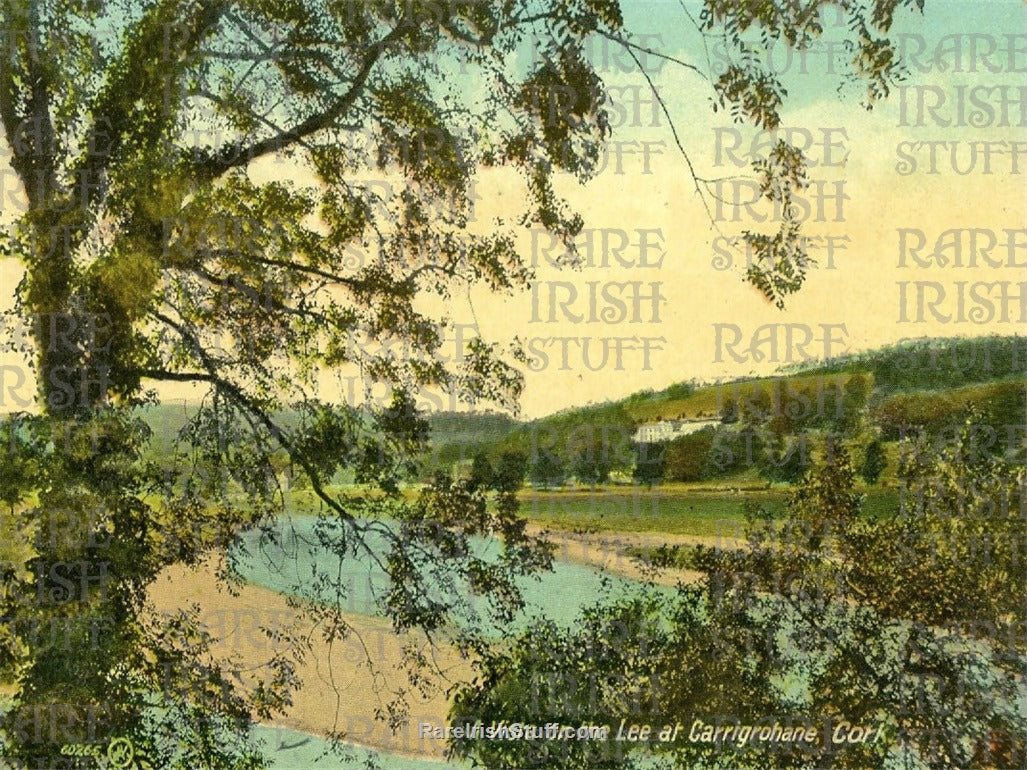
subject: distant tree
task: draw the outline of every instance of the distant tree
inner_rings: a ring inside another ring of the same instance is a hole
[[[594,440],[578,448],[574,455],[571,472],[579,483],[595,486],[606,482],[614,466],[612,449],[597,436]]]
[[[739,409],[737,399],[731,398],[726,400],[721,407],[719,414],[719,418],[722,424],[730,424],[737,423],[739,419]]]
[[[534,486],[541,488],[548,488],[563,485],[566,480],[567,473],[565,461],[555,453],[540,449],[531,461],[528,473],[529,479]]]
[[[445,347],[448,318],[425,312],[477,287],[506,292],[525,288],[530,276],[511,224],[471,228],[479,172],[505,165],[523,181],[523,209],[504,221],[545,228],[574,256],[584,221],[556,192],[563,176],[586,181],[600,169],[612,125],[608,92],[587,51],[594,40],[615,45],[650,80],[642,55],[695,75],[697,64],[640,44],[625,27],[620,4],[611,0],[444,2],[297,0],[13,0],[0,4],[0,112],[6,155],[25,195],[25,209],[3,227],[0,251],[25,265],[15,308],[40,391],[33,428],[43,450],[17,530],[51,522],[57,537],[36,537],[32,567],[66,561],[105,569],[106,588],[58,605],[0,607],[15,629],[101,617],[115,621],[110,634],[77,637],[67,652],[24,633],[8,648],[21,651],[13,701],[5,716],[12,760],[46,766],[60,760],[62,724],[45,720],[28,736],[17,727],[55,703],[103,711],[95,741],[120,736],[184,744],[190,752],[167,761],[181,767],[225,767],[241,761],[226,738],[244,736],[250,717],[269,718],[288,703],[289,668],[280,660],[263,687],[240,693],[228,672],[208,666],[202,633],[191,616],[175,618],[176,634],[143,623],[148,587],[165,567],[224,553],[240,530],[265,526],[284,506],[270,457],[281,448],[306,475],[319,504],[359,542],[361,501],[332,494],[329,483],[339,470],[389,496],[414,473],[428,433],[415,395],[435,389],[468,403],[513,404],[523,380],[499,346],[474,338],[457,361]],[[899,0],[860,3],[814,0],[809,4],[706,0],[700,14],[680,17],[734,57],[723,73],[704,72],[715,107],[772,132],[780,126],[785,87],[774,67],[748,51],[751,33],[804,52],[825,34],[820,11],[839,8],[850,31],[847,78],[865,88],[868,104],[885,95],[901,73],[889,32]],[[391,537],[390,577],[408,589],[389,592],[389,613],[398,627],[438,628],[447,617],[409,567],[412,551],[469,555],[453,538],[499,531],[511,557],[502,567],[464,563],[501,597],[514,597],[513,576],[538,565],[509,506],[488,508],[453,485],[441,485],[405,514],[435,519]],[[743,234],[754,255],[745,278],[777,305],[801,287],[809,262],[795,198],[808,183],[803,152],[781,140],[753,164],[766,201],[784,214],[776,231]],[[206,398],[163,468],[142,459],[149,432],[137,409],[157,398],[151,388],[159,383],[200,388]],[[314,398],[325,372],[357,371],[385,386],[386,398],[359,408]],[[157,735],[146,715],[171,710],[187,715],[171,738]],[[321,626],[338,638],[347,628],[337,612]],[[287,425],[281,412],[295,403],[298,421]],[[653,94],[669,121],[667,100]]]
[[[872,416],[884,439],[896,441],[922,432],[928,440],[941,444],[953,440],[953,426],[959,426],[967,414],[974,412],[977,418],[974,440],[977,451],[1023,457],[1024,444],[1021,437],[1009,427],[1022,425],[1027,411],[1027,393],[1020,378],[938,391],[922,390],[896,393],[884,399],[874,407]]]
[[[868,516],[855,486],[856,473],[842,442],[833,440],[789,500],[784,517],[755,510],[747,518],[748,539],[739,549],[694,548],[693,564],[705,574],[699,584],[681,584],[674,593],[653,587],[589,608],[576,624],[537,623],[506,647],[491,650],[480,662],[481,676],[459,692],[452,717],[455,723],[517,718],[529,723],[598,724],[674,724],[683,713],[717,726],[812,727],[814,741],[709,740],[654,741],[643,747],[678,769],[704,767],[865,770],[912,767],[928,770],[1013,770],[1027,758],[1027,715],[1022,708],[1027,608],[1023,600],[1027,566],[1021,550],[1027,531],[1023,509],[1027,470],[1000,457],[972,450],[969,421],[956,442],[937,452],[917,441],[904,445],[899,471],[906,499],[885,516]],[[652,759],[615,736],[606,741],[456,741],[456,751],[495,768],[546,766],[590,769],[652,766]],[[869,741],[834,742],[832,735],[850,736],[853,725],[874,730]]]
[[[774,405],[768,387],[758,382],[751,385],[751,391],[742,396],[738,401],[739,418],[743,425],[750,428],[759,428],[774,416]]]
[[[868,484],[875,484],[887,466],[887,457],[882,441],[878,439],[873,439],[865,448],[862,462],[859,470],[861,478]]]
[[[493,473],[493,485],[500,492],[516,492],[523,484],[527,474],[528,462],[526,453],[515,450],[506,450],[501,453]]]
[[[495,479],[495,473],[488,457],[487,453],[483,450],[479,450],[474,456],[471,464],[469,481],[474,487],[482,489],[487,489],[493,486]]]
[[[775,432],[768,432],[767,437],[758,456],[757,467],[761,477],[771,482],[780,482],[795,483],[799,481],[812,464],[812,443],[810,434],[804,433],[791,437]]]
[[[696,386],[694,382],[681,382],[670,386],[664,390],[662,395],[669,400],[680,400],[692,395],[696,391]]]
[[[836,431],[853,435],[859,430],[863,422],[867,409],[867,404],[873,388],[873,381],[871,375],[858,373],[850,376],[843,387],[840,402],[839,408],[833,416],[833,426]]]
[[[715,432],[711,426],[694,433],[677,438],[667,444],[665,456],[665,475],[668,480],[687,482],[701,481],[709,477]]]
[[[763,449],[763,433],[751,427],[745,427],[739,430],[729,427],[718,426],[714,431],[711,444],[711,449],[707,457],[707,467],[703,474],[710,478],[722,477],[745,471],[756,466],[760,459]]]
[[[637,483],[650,487],[663,481],[665,474],[665,467],[666,445],[662,443],[640,443],[633,446],[635,457],[632,473],[633,480]]]

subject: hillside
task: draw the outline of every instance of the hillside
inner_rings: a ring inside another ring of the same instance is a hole
[[[922,430],[935,439],[961,425],[973,407],[990,451],[1021,450],[1027,414],[1027,336],[1006,337],[923,339],[784,371],[774,376],[717,383],[680,382],[660,391],[641,391],[620,400],[574,408],[524,423],[498,421],[495,415],[434,416],[432,467],[447,470],[481,452],[494,459],[506,451],[525,454],[530,465],[542,459],[547,466],[535,475],[544,482],[547,472],[555,482],[582,474],[603,479],[631,473],[654,458],[641,457],[632,440],[638,426],[665,421],[721,421],[719,425],[673,440],[656,451],[670,453],[679,470],[676,480],[693,481],[714,478],[751,478],[757,476],[780,481],[799,472],[825,431],[844,434],[855,451],[864,453],[872,442],[891,443]],[[785,467],[798,454],[805,455],[789,470]]]
[[[530,471],[542,456],[544,468],[536,469],[534,481],[561,483],[572,476],[604,481],[611,476],[625,481],[648,463],[673,465],[669,480],[690,481],[718,479],[750,484],[760,479],[783,480],[802,467],[786,468],[796,454],[807,456],[814,451],[818,437],[827,431],[845,434],[858,452],[876,440],[889,445],[920,430],[940,440],[975,407],[982,427],[982,443],[992,451],[1016,451],[1027,432],[1027,336],[919,340],[785,371],[773,376],[716,383],[680,382],[658,391],[644,389],[623,399],[569,409],[531,421],[519,421],[499,413],[428,413],[432,444],[423,459],[423,479],[436,470],[451,472],[467,466],[479,452],[496,461],[504,452],[524,455]],[[198,410],[195,404],[175,402],[145,408],[144,415],[154,432],[151,450],[158,457],[169,451],[179,431]],[[642,457],[632,439],[638,427],[664,421],[715,421],[719,424],[673,440]],[[295,414],[278,415],[284,425],[295,424]],[[884,453],[893,458],[894,447]]]

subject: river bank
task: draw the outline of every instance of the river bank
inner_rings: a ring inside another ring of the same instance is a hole
[[[343,613],[350,632],[344,639],[326,636],[324,628],[281,593],[249,582],[228,590],[218,578],[218,565],[212,559],[194,568],[179,566],[166,570],[150,589],[152,610],[159,615],[194,606],[198,618],[214,639],[211,658],[243,682],[249,681],[278,654],[294,659],[299,685],[293,693],[291,707],[270,725],[320,736],[340,735],[348,742],[394,755],[439,761],[444,758],[445,742],[418,736],[418,723],[446,724],[449,711],[451,686],[473,677],[472,663],[444,640],[435,638],[433,645],[420,633],[397,634],[386,619],[353,613]],[[700,574],[686,570],[672,570],[653,575],[627,554],[630,549],[666,545],[725,544],[722,540],[686,535],[654,535],[650,533],[592,533],[551,531],[546,534],[555,547],[555,559],[640,581],[652,577],[656,583],[667,585],[696,580]],[[423,654],[430,667],[414,688],[404,668],[404,650]],[[394,719],[392,726],[380,716],[393,714],[391,703],[402,694],[409,707],[406,723]],[[262,627],[276,631],[271,636],[261,631]],[[541,534],[540,528],[532,526],[533,534]]]

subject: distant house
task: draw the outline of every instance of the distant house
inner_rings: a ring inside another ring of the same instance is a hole
[[[662,420],[658,422],[642,425],[637,428],[632,440],[636,443],[660,443],[670,441],[676,438],[697,432],[706,427],[719,425],[722,421],[718,419],[696,419],[692,420],[682,419],[680,420]]]

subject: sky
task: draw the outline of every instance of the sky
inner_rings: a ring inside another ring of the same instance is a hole
[[[639,104],[640,125],[624,126],[623,141],[652,142],[648,168],[641,143],[617,173],[615,149],[607,170],[585,186],[570,185],[565,191],[584,213],[599,253],[605,231],[608,243],[659,244],[659,249],[628,248],[635,265],[585,268],[575,273],[547,268],[541,255],[537,290],[498,306],[482,297],[479,304],[490,311],[477,314],[487,337],[521,333],[546,355],[527,376],[524,413],[534,415],[694,378],[706,381],[772,371],[809,358],[870,349],[909,338],[1024,333],[1027,317],[1020,295],[1027,291],[1027,236],[1026,144],[1027,5],[1021,2],[928,2],[923,18],[911,13],[896,21],[913,70],[905,87],[868,113],[850,93],[838,94],[827,51],[810,52],[805,61],[779,56],[793,99],[782,124],[820,166],[811,169],[814,187],[806,230],[819,263],[781,311],[743,281],[744,255],[726,259],[727,243],[746,229],[774,230],[758,220],[767,210],[729,204],[752,200],[746,153],[766,153],[767,142],[709,109],[709,83],[668,63],[655,79],[698,176],[725,181],[712,189],[727,201],[708,200],[713,217],[702,204],[663,115],[652,118],[651,105]],[[656,42],[665,34],[670,51],[700,62],[677,2],[630,3],[627,24]],[[657,314],[648,300],[640,300],[638,323],[587,321],[589,285],[642,281],[644,287],[630,296],[658,294],[664,299]],[[618,368],[613,357],[597,371],[601,347],[585,361],[581,343],[561,341],[570,336],[596,346],[603,337],[639,337]],[[610,74],[633,111],[639,73]],[[569,284],[577,289],[578,301],[565,307]]]
[[[754,189],[748,162],[765,152],[771,139],[712,111],[710,80],[692,70],[650,58],[651,76],[673,121],[673,130],[642,74],[614,51],[598,44],[591,52],[614,100],[614,130],[603,171],[583,186],[573,179],[560,179],[560,191],[585,217],[584,251],[593,262],[574,271],[549,264],[556,251],[545,233],[524,233],[518,244],[537,275],[530,291],[502,298],[477,290],[442,307],[459,324],[473,324],[485,339],[526,341],[531,360],[526,370],[521,416],[532,417],[690,379],[706,381],[772,372],[783,366],[921,337],[1024,333],[1027,323],[1027,246],[1027,2],[927,2],[924,15],[903,11],[895,25],[912,72],[905,85],[868,112],[851,89],[838,90],[841,55],[833,43],[789,59],[781,49],[764,52],[784,71],[789,94],[781,134],[803,146],[813,165],[806,232],[818,264],[781,311],[744,281],[744,255],[728,247],[746,229],[774,232],[765,205],[746,206]],[[714,40],[703,41],[688,18],[699,13],[695,2],[625,2],[625,21],[635,40],[715,74],[724,63],[724,49]],[[476,221],[483,227],[520,201],[521,188],[513,176],[496,171],[481,179]],[[21,265],[0,260],[0,306],[8,307]],[[11,169],[4,168],[0,221],[9,221],[14,209]],[[325,395],[345,395],[353,380],[325,377]],[[687,162],[709,182],[701,199]],[[168,398],[190,398],[194,392],[171,388]],[[282,173],[280,169],[254,169],[254,178]],[[828,41],[845,36],[828,21]],[[428,408],[457,406],[434,399]]]

